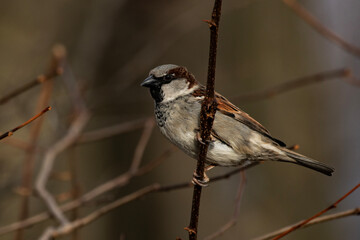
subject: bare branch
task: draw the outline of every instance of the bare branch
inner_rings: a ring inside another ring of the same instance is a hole
[[[138,170],[136,173],[133,174],[136,176],[140,176],[145,174],[149,172],[157,166],[166,159],[174,152],[178,150],[178,148],[175,148],[173,145],[173,147],[164,151],[159,157],[140,168]]]
[[[33,121],[40,117],[41,116],[48,111],[51,110],[51,107],[47,107],[44,109],[39,113],[28,120],[22,124],[9,131],[5,133],[0,136],[0,140],[13,135],[16,131],[29,124]]]
[[[127,180],[126,177],[126,173],[118,177],[103,184],[90,191],[78,199],[65,204],[60,206],[61,210],[65,212],[69,211],[82,206],[92,201],[97,197],[104,193],[113,189],[119,185],[114,184],[114,182],[118,184],[125,184]],[[27,228],[44,221],[50,218],[50,214],[46,212],[43,212],[20,222],[16,222],[6,226],[0,228],[0,236],[17,230],[21,228]],[[220,175],[216,177],[211,178],[210,182],[215,182],[221,180],[226,179],[242,171],[251,168],[259,163],[253,163],[234,170],[228,173]],[[172,184],[174,185],[161,186],[157,191],[161,192],[165,192],[188,188],[192,186],[191,182],[182,182],[184,183]],[[148,166],[156,166],[152,163],[159,161],[156,158],[153,162],[139,169],[139,172],[145,173],[151,170]],[[168,153],[166,151],[160,158],[165,158]],[[143,171],[144,168],[148,171]]]
[[[319,33],[329,40],[333,42],[346,51],[351,54],[357,56],[355,57],[360,57],[360,48],[357,47],[349,43],[339,36],[327,28],[321,23],[313,16],[302,6],[295,0],[282,0],[283,3],[291,9],[301,18]]]
[[[191,183],[183,184],[179,184],[167,186],[162,186],[156,183],[149,186],[143,188],[135,192],[125,196],[97,210],[85,217],[75,221],[69,224],[65,227],[57,230],[52,230],[50,237],[57,237],[71,233],[73,231],[90,223],[98,218],[114,209],[119,207],[127,203],[131,202],[140,198],[153,192],[160,192],[169,191],[191,186]],[[238,200],[238,205],[241,198],[243,185],[239,191]],[[245,170],[243,168],[239,168],[237,172]],[[216,180],[224,179],[219,176]],[[236,210],[234,214],[238,214],[238,210]]]
[[[2,140],[2,143],[12,146],[16,148],[18,148],[25,151],[29,151],[32,147],[31,144],[30,144],[23,140],[13,136],[10,138],[6,138]],[[34,150],[36,151],[40,151],[40,147],[39,146]]]
[[[326,71],[303,77],[288,81],[262,90],[258,90],[253,92],[249,92],[232,98],[233,100],[245,102],[243,101],[256,101],[265,99],[270,98],[289,91],[302,87],[312,84],[330,80],[341,78],[346,82],[350,84],[355,86],[360,87],[360,81],[353,76],[351,70],[346,68],[336,70]]]
[[[30,131],[30,140],[29,138],[30,148],[26,151],[26,155],[23,167],[21,187],[22,189],[26,189],[26,191],[31,193],[32,191],[33,173],[38,139],[39,139],[40,131],[43,123],[43,119],[40,119],[31,126]],[[42,84],[42,90],[38,98],[36,112],[39,112],[45,106],[49,104],[49,102],[53,87],[53,81],[47,81]],[[29,194],[24,194],[21,199],[19,219],[20,221],[25,219],[28,217],[29,209]],[[15,238],[17,240],[23,239],[23,232],[24,231],[20,230],[16,233]]]
[[[46,184],[50,175],[55,160],[58,154],[73,144],[73,143],[78,137],[85,126],[89,118],[89,116],[86,110],[82,111],[71,125],[66,135],[62,138],[50,148],[45,154],[44,158],[38,177],[36,181],[36,189],[40,197],[43,199],[52,215],[62,224],[60,225],[66,225],[68,222],[66,218],[50,193],[46,189]]]
[[[305,228],[316,224],[338,219],[354,215],[360,215],[360,207],[357,208],[353,209],[352,209],[337,213],[319,217],[315,218],[301,227],[301,228]],[[291,229],[295,226],[302,223],[304,220],[299,222],[267,234],[252,240],[267,240],[272,238],[278,235]]]
[[[0,98],[0,105],[1,105],[7,102],[11,99],[32,88],[39,84],[54,78],[55,77],[61,75],[63,72],[63,62],[65,58],[66,54],[65,48],[61,45],[56,45],[53,49],[52,54],[52,58],[49,69],[45,74],[39,76],[33,80],[16,89],[8,94]]]
[[[314,219],[320,216],[330,210],[337,207],[337,206],[340,202],[346,198],[358,188],[360,187],[360,183],[357,185],[344,195],[335,202],[325,209],[319,212],[313,216],[303,221],[298,224],[294,225],[294,226],[278,235],[277,237],[273,238],[273,240],[277,240],[296,230],[300,228]]]
[[[210,235],[204,238],[204,240],[212,240],[217,238],[224,234],[224,233],[236,224],[240,211],[240,207],[242,198],[246,183],[246,176],[244,171],[241,171],[241,179],[238,190],[237,194],[236,199],[235,207],[233,217],[217,231]]]
[[[143,155],[144,152],[151,135],[153,129],[155,124],[155,122],[152,117],[146,121],[143,132],[137,145],[135,151],[131,166],[130,167],[129,172],[133,174],[138,171]]]
[[[143,196],[155,191],[159,189],[161,187],[157,184],[153,184],[128,195],[113,202],[93,212],[85,217],[79,219],[67,225],[67,227],[57,230],[53,231],[51,235],[51,237],[57,237],[68,234],[75,230],[88,224],[94,221],[103,215],[118,207],[135,200],[138,199]]]
[[[76,150],[73,146],[69,152],[70,156],[69,156],[67,161],[68,161],[70,177],[71,188],[70,191],[70,196],[72,200],[79,198],[81,195],[81,187],[78,176],[77,171],[77,165]],[[78,209],[74,209],[71,213],[70,217],[68,218],[72,221],[73,221],[79,217],[79,213]],[[74,240],[78,240],[79,238],[79,233],[78,231],[74,231],[72,235],[72,239]],[[67,195],[62,195],[63,199],[66,199]]]
[[[133,120],[128,122],[117,124],[112,126],[83,133],[76,142],[78,144],[91,142],[100,140],[114,136],[120,134],[137,129],[142,128],[149,118],[145,118],[147,119],[141,119]]]

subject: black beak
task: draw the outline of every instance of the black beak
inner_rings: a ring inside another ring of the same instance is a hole
[[[145,79],[141,84],[141,86],[146,87],[151,87],[157,84],[158,81],[152,77],[154,76],[152,75],[151,75]]]

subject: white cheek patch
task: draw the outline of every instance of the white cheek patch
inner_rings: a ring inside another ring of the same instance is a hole
[[[184,78],[180,79],[178,79],[174,80],[167,84],[162,85],[161,88],[163,92],[164,95],[163,102],[166,102],[171,101],[181,96],[183,96],[192,93],[195,89],[195,87],[189,88],[189,84],[191,84]]]

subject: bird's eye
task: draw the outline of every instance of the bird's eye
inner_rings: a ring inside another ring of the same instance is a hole
[[[176,74],[168,74],[164,76],[165,81],[166,80],[170,80],[174,79],[175,75]]]

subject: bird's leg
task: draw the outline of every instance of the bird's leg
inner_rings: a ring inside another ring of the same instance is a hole
[[[205,143],[201,137],[200,131],[198,130],[196,130],[196,139],[203,145],[205,145]]]
[[[211,164],[207,166],[206,166],[204,170],[204,173],[210,170],[216,166],[217,165],[213,165]]]
[[[205,143],[209,143],[209,144],[215,141],[214,137],[210,135],[210,140],[207,141],[202,139],[200,132],[200,130],[198,129],[194,130],[196,131],[196,137],[197,141],[198,141],[203,145],[207,144]]]
[[[193,175],[192,184],[202,186],[200,187],[204,187],[208,186],[208,183],[210,180],[206,173],[206,172],[215,167],[215,165],[209,165],[205,167],[204,172],[204,174],[201,178],[196,172],[196,170],[195,170]]]

